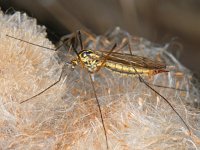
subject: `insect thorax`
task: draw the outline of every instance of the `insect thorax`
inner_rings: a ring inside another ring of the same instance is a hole
[[[71,61],[71,62],[74,67],[79,64],[80,65],[85,68],[87,68],[89,72],[93,73],[96,72],[101,65],[102,61],[100,60],[100,56],[99,56],[96,54],[91,50],[83,50],[78,54],[79,56],[75,59]]]

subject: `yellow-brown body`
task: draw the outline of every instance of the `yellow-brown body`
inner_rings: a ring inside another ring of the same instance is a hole
[[[102,51],[95,51],[95,52],[91,50],[83,50],[78,54],[78,58],[73,60],[72,61],[73,66],[80,64],[83,66],[81,67],[87,68],[89,72],[94,73],[98,71],[101,67],[103,67],[112,71],[119,73],[123,75],[129,75],[133,76],[139,74],[145,76],[150,76],[163,72],[169,72],[165,69],[166,65],[158,61],[154,61],[150,59],[144,57],[133,55],[118,53],[113,52],[112,54],[108,55],[108,52]],[[103,60],[106,59],[106,61]]]

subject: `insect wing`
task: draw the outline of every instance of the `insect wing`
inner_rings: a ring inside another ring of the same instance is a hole
[[[167,66],[163,63],[159,61],[155,61],[145,57],[134,55],[127,54],[114,52],[112,54],[108,56],[107,61],[112,61],[120,63],[127,65],[132,65],[136,67],[144,68],[149,69],[165,69],[166,67]],[[96,51],[94,52],[102,57],[105,57],[108,53],[109,52],[103,51]]]

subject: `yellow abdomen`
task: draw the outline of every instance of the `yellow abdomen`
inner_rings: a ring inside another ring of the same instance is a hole
[[[104,66],[106,68],[112,71],[119,73],[123,75],[131,75],[131,76],[133,75],[134,76],[138,74],[142,75],[143,76],[150,76],[160,73],[164,72],[168,72],[167,70],[161,69],[155,69],[139,68],[129,65],[125,65],[120,63],[111,62],[107,61]]]

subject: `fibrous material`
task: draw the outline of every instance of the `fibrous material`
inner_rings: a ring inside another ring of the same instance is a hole
[[[15,39],[10,38],[5,35],[10,35],[36,44],[51,48],[55,47],[46,37],[45,27],[38,26],[36,20],[28,17],[24,14],[17,12],[12,15],[4,14],[0,12],[0,100],[0,149],[79,149],[83,150],[106,149],[105,137],[96,101],[88,75],[84,68],[76,67],[73,71],[68,62],[77,56],[72,52],[68,52],[68,49],[56,52],[43,48],[38,47]],[[93,75],[96,92],[98,98],[100,102],[108,138],[109,148],[117,150],[126,149],[200,149],[199,138],[200,136],[199,113],[193,104],[199,102],[199,94],[195,87],[191,82],[191,76],[190,71],[183,66],[167,51],[170,43],[162,46],[157,46],[143,38],[133,37],[118,27],[104,35],[90,37],[86,36],[82,38],[85,48],[96,50],[109,50],[115,42],[121,43],[124,37],[128,35],[131,46],[132,52],[137,55],[148,57],[154,59],[163,61],[169,66],[175,67],[168,67],[170,72],[157,75],[153,77],[145,78],[148,83],[170,87],[174,87],[178,89],[185,89],[186,91],[157,87],[152,86],[170,102],[182,117],[190,128],[191,134],[190,136],[186,127],[177,115],[161,97],[148,88],[135,77],[124,76],[112,72],[103,68],[97,73]],[[63,69],[64,73],[60,82],[42,94],[24,103],[20,104],[20,102],[33,96],[46,88],[58,80]],[[128,53],[128,45],[118,52]],[[79,52],[80,48],[78,45],[77,49]]]

